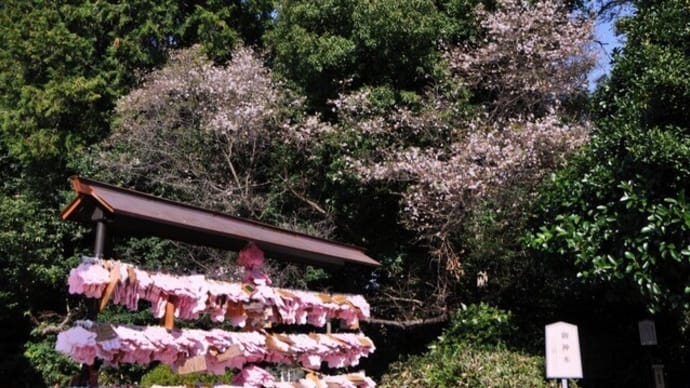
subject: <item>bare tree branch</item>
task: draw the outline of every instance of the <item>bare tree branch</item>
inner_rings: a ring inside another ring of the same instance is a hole
[[[366,321],[367,323],[372,324],[377,324],[387,326],[391,326],[396,327],[402,329],[409,329],[415,327],[436,324],[445,322],[449,319],[448,315],[444,313],[442,315],[430,318],[426,318],[410,320],[403,321],[395,320],[380,319],[372,318]]]
[[[415,304],[421,306],[425,305],[424,304],[421,300],[410,298],[397,297],[387,293],[386,292],[385,297],[386,299],[394,301],[405,302]]]
[[[328,215],[327,211],[315,202],[307,198],[300,194],[296,191],[286,182],[288,189],[294,196],[308,205],[313,209],[319,213],[324,215]]]
[[[29,317],[33,324],[37,326],[39,331],[42,335],[58,333],[66,329],[69,324],[74,316],[74,312],[71,310],[68,302],[66,302],[66,310],[67,314],[60,323],[56,324],[51,324],[44,322],[40,321],[34,314],[30,312],[28,313]]]
[[[598,0],[594,6],[594,9],[597,16],[608,22],[614,19],[622,13],[620,12],[626,8],[624,7],[632,6],[632,1],[628,0]]]

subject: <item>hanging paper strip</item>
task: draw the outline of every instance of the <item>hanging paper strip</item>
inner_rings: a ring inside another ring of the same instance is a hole
[[[224,374],[227,368],[240,368],[246,364],[261,362],[295,364],[311,369],[319,369],[324,362],[332,369],[357,365],[361,357],[366,357],[376,349],[368,337],[358,333],[314,334],[275,334],[256,332],[232,332],[216,329],[209,330],[187,329],[169,331],[162,327],[156,326],[139,327],[120,325],[96,324],[87,320],[78,325],[58,334],[56,349],[78,362],[92,365],[96,357],[108,364],[135,363],[146,365],[156,360],[170,365],[173,369],[182,368],[187,372],[204,370],[217,374]]]
[[[164,316],[172,296],[175,301],[174,316],[181,319],[196,319],[203,313],[208,313],[212,320],[219,322],[227,320],[237,327],[242,327],[253,317],[262,322],[285,324],[309,324],[320,327],[332,319],[340,319],[350,328],[357,329],[359,321],[370,318],[370,306],[361,295],[331,294],[275,288],[264,285],[256,285],[209,280],[202,275],[184,276],[147,272],[129,264],[103,260],[90,260],[71,270],[69,278],[69,292],[95,298],[101,298],[103,306],[111,298],[114,303],[127,306],[131,310],[136,310],[141,299],[150,302],[153,314],[159,318]]]
[[[332,388],[336,387],[343,388],[374,388],[376,385],[374,381],[363,373],[352,373],[332,376],[315,373],[309,373],[303,378],[296,381],[288,382],[283,382],[275,381],[274,377],[267,371],[258,367],[252,365],[245,368],[236,375],[232,385],[221,384],[213,386],[213,388],[261,388],[265,387],[284,388]],[[151,388],[184,388],[182,387],[174,387],[155,385]]]
[[[253,365],[245,368],[236,375],[232,386],[225,387],[236,387],[255,388],[265,387],[288,388],[306,388],[319,387],[328,388],[332,387],[351,388],[371,388],[375,387],[374,381],[363,374],[365,373],[353,373],[331,376],[313,372],[307,373],[305,377],[293,382],[276,382],[274,378],[268,371]],[[223,386],[216,386],[216,388],[220,388]]]

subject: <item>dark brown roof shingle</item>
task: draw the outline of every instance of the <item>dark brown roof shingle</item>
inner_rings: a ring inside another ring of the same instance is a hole
[[[254,242],[271,258],[321,266],[341,266],[345,264],[357,264],[367,266],[380,266],[378,262],[366,255],[363,248],[311,236],[279,228],[269,225],[181,203],[160,198],[147,194],[110,185],[81,177],[74,176],[70,179],[77,196],[61,213],[62,219],[90,223],[94,222],[94,213],[98,208],[104,213],[109,229],[132,235],[156,236],[194,244],[224,249],[239,250],[250,241]]]

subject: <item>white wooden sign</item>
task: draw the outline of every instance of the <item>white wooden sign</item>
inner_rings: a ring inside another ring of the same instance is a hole
[[[576,325],[571,324],[564,322],[556,322],[545,327],[546,359],[546,377],[558,379],[579,378],[583,377],[579,342],[578,329]]]
[[[654,373],[655,388],[665,388],[664,369],[664,365],[658,364],[657,364],[652,365],[652,366]]]
[[[640,337],[640,341],[643,346],[657,345],[657,339],[655,325],[654,321],[650,320],[643,320],[638,322],[638,326]]]

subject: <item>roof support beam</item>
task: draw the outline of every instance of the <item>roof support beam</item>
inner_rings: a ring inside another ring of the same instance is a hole
[[[106,238],[98,234],[105,235],[106,223],[108,234],[121,233],[126,235],[153,236],[205,246],[229,250],[239,250],[249,242],[255,242],[271,259],[284,260],[324,267],[339,267],[353,264],[377,268],[381,264],[368,256],[362,248],[279,228],[262,223],[169,200],[84,178],[74,176],[70,178],[77,196],[61,213],[62,218],[90,224],[96,223],[95,257],[101,257],[105,252]]]

